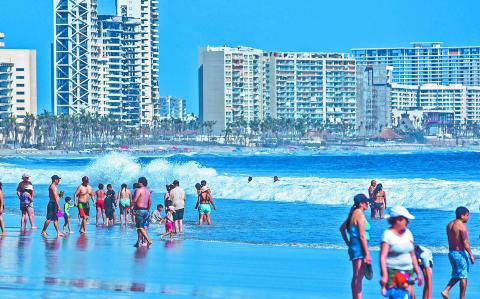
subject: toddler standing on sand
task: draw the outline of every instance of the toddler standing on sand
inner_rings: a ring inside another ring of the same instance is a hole
[[[66,196],[68,197],[65,198],[64,211],[64,215],[63,213],[64,220],[63,233],[65,233],[65,228],[68,227],[69,234],[73,233],[72,232],[71,230],[70,217],[70,209],[74,208],[75,204],[71,203],[71,197]]]

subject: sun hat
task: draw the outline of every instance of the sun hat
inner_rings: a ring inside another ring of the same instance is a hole
[[[26,173],[24,173],[23,175],[22,173],[22,178],[30,178],[30,175]]]
[[[57,175],[53,175],[51,178],[53,180],[60,179],[62,178]]]
[[[366,195],[362,194],[358,194],[354,196],[354,202],[355,204],[364,203],[369,203],[370,201]]]
[[[199,190],[202,192],[206,192],[210,191],[210,188],[208,186],[204,186]]]
[[[415,218],[405,207],[401,206],[395,206],[390,209],[389,214],[386,214],[384,218],[386,219],[391,218],[399,217],[403,217],[410,220],[416,219]]]

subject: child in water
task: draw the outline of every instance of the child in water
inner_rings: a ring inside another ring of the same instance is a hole
[[[170,240],[174,239],[173,238],[173,225],[174,221],[173,219],[173,215],[175,212],[175,208],[174,210],[173,206],[168,206],[170,207],[167,207],[166,215],[164,219],[165,223],[165,233],[161,235],[161,239],[168,235],[170,236]]]
[[[32,199],[32,192],[33,188],[31,185],[27,185],[24,189],[24,191],[21,195],[20,200],[21,220],[21,226],[22,228],[26,228],[27,224],[28,210],[33,200]]]
[[[72,203],[71,202],[71,197],[66,196],[68,197],[65,198],[64,211],[64,215],[63,213],[64,220],[63,233],[65,233],[65,228],[68,227],[69,234],[72,234],[70,220],[70,209],[74,208],[76,206]]]
[[[156,209],[152,214],[150,217],[150,223],[153,224],[159,224],[165,221],[165,220],[161,215],[162,210],[163,212],[163,206],[162,204],[158,204]]]
[[[106,222],[106,226],[111,226],[115,224],[115,210],[116,206],[115,197],[115,193],[110,183],[107,186],[107,190],[106,197],[104,202],[105,210]]]
[[[414,283],[410,276],[404,271],[399,271],[394,274],[392,282],[393,287],[387,290],[382,289],[382,295],[390,299],[412,299],[410,292],[408,291],[409,285]]]

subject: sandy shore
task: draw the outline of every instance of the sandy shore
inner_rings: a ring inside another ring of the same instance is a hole
[[[35,297],[54,298],[62,297],[71,298],[128,298],[139,295],[148,298],[169,295],[175,298],[311,298],[334,299],[350,297],[351,266],[345,250],[245,244],[188,240],[177,240],[173,242],[160,241],[158,229],[149,230],[155,243],[148,249],[131,247],[137,237],[133,228],[123,229],[118,226],[111,228],[88,226],[89,233],[85,238],[76,232],[77,224],[73,225],[75,233],[63,239],[49,238],[45,239],[40,236],[40,229],[20,232],[16,225],[19,217],[6,215],[8,235],[0,241],[0,262],[2,266],[2,278],[0,282],[0,293],[3,298]],[[434,255],[434,294],[438,294],[449,278],[450,267],[446,255]],[[364,282],[364,298],[379,298],[378,252],[371,252],[374,263],[374,280]],[[468,288],[467,298],[480,298],[480,272],[474,266]],[[452,291],[452,298],[458,297],[458,288]],[[37,225],[43,222],[43,217],[37,217]],[[53,235],[53,226],[47,231]],[[417,288],[417,295],[422,290]]]

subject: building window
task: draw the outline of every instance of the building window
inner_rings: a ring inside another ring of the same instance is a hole
[[[23,72],[26,70],[23,68],[16,68],[16,71],[19,72]]]
[[[25,111],[25,107],[17,107],[17,111]]]
[[[16,118],[21,118],[22,119],[26,117],[25,115],[16,115]]]
[[[16,76],[17,81],[18,80],[22,80],[25,79],[25,76]]]
[[[17,95],[25,95],[25,92],[21,91],[17,91],[16,94]]]
[[[25,84],[16,84],[16,87],[25,87]]]
[[[19,103],[25,103],[25,99],[17,99],[16,102]]]

